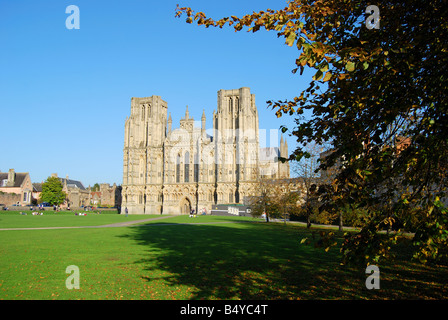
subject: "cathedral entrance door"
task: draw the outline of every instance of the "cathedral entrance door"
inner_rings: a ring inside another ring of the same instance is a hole
[[[181,201],[180,206],[181,214],[190,214],[191,208],[191,203],[189,199],[187,198],[185,198]]]

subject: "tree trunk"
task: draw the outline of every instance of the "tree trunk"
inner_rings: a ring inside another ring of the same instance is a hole
[[[310,216],[311,218],[312,210],[311,205],[309,201],[309,197],[307,196],[306,204],[307,216],[307,228],[310,228],[311,226],[311,221]]]
[[[339,218],[339,231],[342,232],[343,230],[343,215],[342,211],[340,211]]]

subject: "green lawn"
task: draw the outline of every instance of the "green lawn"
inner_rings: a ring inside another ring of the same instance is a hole
[[[0,299],[245,299],[443,299],[448,297],[447,266],[426,267],[410,262],[404,250],[400,255],[400,259],[381,266],[381,289],[368,291],[365,286],[365,268],[344,267],[339,264],[339,253],[336,249],[327,252],[309,245],[300,244],[301,239],[309,236],[309,231],[301,227],[272,223],[268,224],[259,219],[232,217],[200,216],[193,218],[179,216],[156,220],[134,227],[0,231]],[[0,228],[42,226],[43,222],[63,226],[78,224],[80,220],[91,225],[109,224],[133,219],[140,220],[152,216],[94,215],[81,217],[68,214],[57,216],[63,220],[53,220],[51,216],[21,216],[10,214],[0,214]],[[80,289],[67,290],[65,283],[67,278],[66,266],[77,265],[80,271]],[[249,223],[223,223],[230,221],[241,221]]]
[[[117,223],[132,220],[139,220],[154,217],[159,217],[159,215],[128,215],[128,218],[124,215],[110,212],[106,212],[98,214],[91,212],[81,212],[87,215],[75,215],[75,212],[60,212],[44,211],[42,215],[32,215],[30,211],[23,211],[27,214],[22,216],[19,212],[11,211],[8,212],[0,212],[0,228],[35,228],[46,227],[95,226],[99,225]]]

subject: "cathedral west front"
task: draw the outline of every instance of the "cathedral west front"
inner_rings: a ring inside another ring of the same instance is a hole
[[[212,128],[206,129],[206,121],[205,110],[202,114],[200,127],[195,127],[195,121],[189,114],[188,106],[178,128],[173,129],[171,116],[168,112],[167,102],[155,95],[148,97],[131,99],[131,115],[125,120],[125,133],[123,165],[122,209],[127,208],[130,214],[187,214],[193,209],[197,212],[205,210],[209,212],[214,204],[242,204],[248,197],[257,196],[260,177],[277,178],[289,178],[289,163],[278,161],[278,157],[288,157],[287,142],[281,139],[279,148],[259,148],[259,129],[258,112],[255,103],[255,95],[251,93],[249,88],[245,87],[239,89],[218,91],[217,109],[213,111]]]

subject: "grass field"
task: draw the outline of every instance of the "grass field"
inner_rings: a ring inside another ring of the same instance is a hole
[[[31,211],[23,211],[27,215],[20,215],[20,213],[15,211],[8,211],[4,213],[0,213],[0,228],[30,228],[53,227],[66,227],[89,226],[95,226],[122,222],[132,220],[140,220],[149,217],[145,215],[129,215],[126,217],[115,212],[104,212],[99,214],[91,212],[81,212],[86,214],[87,216],[75,215],[75,212],[58,212],[56,213],[52,211],[43,212],[43,215],[37,215],[33,216]]]
[[[309,231],[293,224],[273,223],[251,218],[204,216],[193,218],[186,216],[176,216],[131,227],[0,231],[0,299],[166,299],[264,299],[445,299],[448,295],[446,266],[424,266],[411,262],[404,249],[397,260],[380,266],[381,289],[368,291],[365,286],[366,277],[365,268],[340,266],[338,250],[323,251],[310,245],[299,244],[301,239],[309,236]],[[90,214],[86,216],[76,216],[72,213],[37,216],[0,213],[0,228],[37,228],[41,227],[94,226],[151,218],[147,215],[129,216],[109,214]],[[67,277],[66,268],[71,265],[78,266],[80,273],[80,288],[69,290],[66,286]]]

